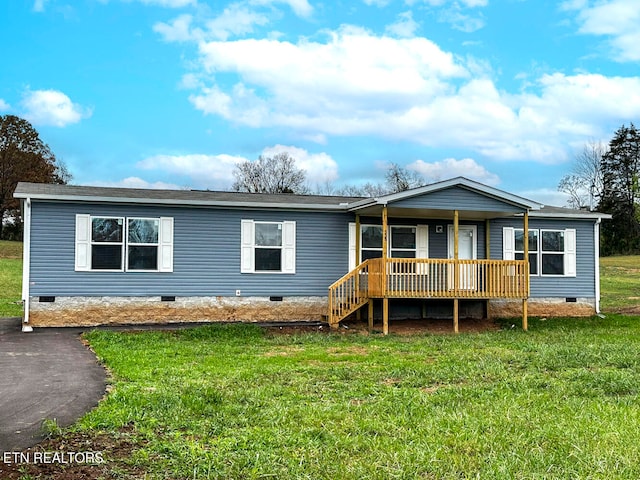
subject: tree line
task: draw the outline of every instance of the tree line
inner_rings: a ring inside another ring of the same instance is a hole
[[[607,145],[600,142],[589,142],[577,157],[572,172],[564,176],[557,189],[569,195],[570,207],[591,210],[612,214],[612,219],[603,222],[601,229],[601,255],[623,255],[640,254],[640,132],[632,122],[629,126],[623,124],[616,132]]]

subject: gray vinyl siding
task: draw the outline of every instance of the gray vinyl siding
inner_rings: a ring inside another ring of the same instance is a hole
[[[506,202],[459,187],[453,187],[433,192],[426,195],[418,196],[390,203],[390,206],[401,208],[435,209],[444,210],[476,211],[497,212],[523,212],[524,209],[512,205]]]
[[[563,298],[595,298],[595,269],[594,220],[587,220],[541,219],[531,218],[529,222],[529,229],[576,229],[576,277],[531,276],[530,289],[532,298],[554,297]],[[498,219],[491,222],[490,239],[491,259],[503,259],[503,227],[523,228],[523,221],[521,217],[517,219]]]
[[[31,295],[74,296],[137,296],[160,295],[193,296],[234,296],[237,289],[241,290],[242,296],[326,296],[328,286],[348,271],[348,224],[354,217],[344,213],[223,209],[32,202]],[[74,272],[75,218],[76,213],[107,216],[142,217],[174,217],[174,273],[144,272]],[[240,274],[240,240],[242,219],[261,221],[296,221],[296,274]]]
[[[446,259],[448,256],[448,226],[453,225],[453,221],[443,220],[423,219],[415,218],[411,219],[403,218],[388,218],[389,225],[415,226],[420,225],[428,225],[428,236],[429,258],[438,259]],[[486,258],[485,237],[485,222],[460,221],[460,225],[475,225],[477,228],[477,258],[480,259]],[[377,225],[381,224],[381,219],[376,217],[361,217],[361,224]],[[436,226],[443,226],[443,233],[436,233]]]

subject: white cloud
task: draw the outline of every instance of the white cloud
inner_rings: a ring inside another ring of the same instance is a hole
[[[200,37],[202,32],[198,30],[194,31],[191,30],[192,15],[184,14],[175,18],[169,23],[158,22],[153,26],[153,30],[161,35],[166,42],[182,42],[196,40]]]
[[[79,122],[81,119],[90,117],[92,113],[91,109],[86,108],[72,102],[70,98],[62,92],[55,90],[27,90],[23,97],[21,104],[24,111],[23,116],[31,122],[37,125],[51,125],[60,127]]]
[[[497,175],[490,172],[484,167],[471,158],[467,158],[459,160],[452,158],[448,158],[441,161],[433,162],[425,162],[422,160],[417,160],[406,166],[409,169],[415,171],[431,181],[439,181],[444,179],[462,176],[494,187],[500,183],[500,179]]]
[[[0,112],[3,111],[7,111],[11,108],[9,104],[2,99],[0,97]]]
[[[419,24],[414,20],[411,11],[406,11],[398,15],[398,19],[394,23],[387,26],[385,30],[388,34],[399,37],[403,37],[406,38],[414,36],[415,32],[419,28]]]
[[[138,177],[128,177],[118,181],[99,181],[89,182],[86,184],[91,186],[112,187],[128,188],[151,189],[155,189],[174,190],[183,189],[186,187],[181,187],[175,184],[162,182],[149,182]]]
[[[456,4],[454,7],[442,11],[439,17],[440,21],[451,24],[454,29],[467,33],[471,33],[481,29],[486,25],[484,19],[479,16],[473,16],[462,12]]]
[[[44,12],[46,5],[47,4],[49,0],[35,0],[32,10],[33,9],[34,12]]]
[[[564,207],[568,206],[569,195],[561,192],[556,189],[548,188],[541,188],[539,189],[532,189],[518,192],[519,196],[538,202],[544,205]]]
[[[159,170],[172,175],[190,178],[189,184],[196,188],[211,189],[228,189],[233,182],[232,171],[237,163],[248,160],[246,158],[224,154],[218,155],[191,154],[187,155],[158,155],[147,158],[137,163],[135,167],[145,170]]]
[[[616,60],[623,62],[632,62],[640,60],[640,50],[638,46],[640,42],[640,31],[637,27],[640,23],[640,10],[637,0],[610,0],[598,2],[592,6],[583,1],[568,2],[563,5],[565,10],[578,10],[579,33],[585,34],[610,37],[608,42],[615,55]]]
[[[256,25],[260,26],[268,24],[269,20],[265,15],[250,10],[245,6],[238,4],[231,4],[216,18],[207,22],[207,28],[212,38],[224,40],[233,35],[245,35],[253,32]]]
[[[250,3],[254,5],[269,5],[276,4],[280,3],[288,5],[294,12],[297,16],[306,18],[311,16],[313,12],[313,8],[307,0],[250,0],[249,4]]]
[[[279,124],[316,130],[329,127],[329,133],[355,129],[366,131],[374,119],[362,121],[359,117],[372,108],[381,113],[386,110],[402,110],[413,104],[416,96],[431,98],[450,90],[445,80],[467,76],[465,68],[455,62],[453,56],[439,49],[435,44],[424,38],[398,39],[387,37],[376,37],[360,29],[349,26],[331,34],[326,43],[301,40],[298,44],[270,39],[202,43],[200,47],[203,70],[209,74],[231,73],[242,79],[226,92],[220,85],[214,85],[191,97],[193,104],[203,112],[219,114],[230,120],[257,126]],[[332,117],[328,122],[319,119],[326,114]],[[267,91],[259,96],[255,91]]]
[[[306,150],[298,147],[281,145],[274,146],[265,148],[262,153],[265,156],[273,156],[280,153],[288,153],[296,162],[296,166],[306,172],[307,182],[315,184],[323,184],[326,182],[332,182],[338,179],[338,164],[331,156],[326,153],[310,153]]]

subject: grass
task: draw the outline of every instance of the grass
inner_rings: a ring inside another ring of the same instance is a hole
[[[614,256],[612,257],[604,257],[600,259],[601,271],[602,307],[603,311],[617,311],[631,308],[640,305],[640,283],[638,279],[640,275],[640,256]]]
[[[22,242],[0,241],[0,317],[15,317],[22,316],[23,310],[21,302],[22,257]]]
[[[215,325],[173,332],[122,333],[96,330],[85,337],[113,373],[112,390],[108,397],[76,426],[79,431],[118,433],[129,427],[139,448],[131,453],[130,464],[149,473],[150,478],[308,478],[312,479],[401,478],[640,478],[640,444],[636,441],[640,423],[640,321],[634,317],[615,316],[604,319],[532,321],[528,334],[517,329],[481,334],[460,335],[380,336],[311,334],[294,336],[273,336],[252,325]]]

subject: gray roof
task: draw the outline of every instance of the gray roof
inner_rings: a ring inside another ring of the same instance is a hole
[[[612,218],[611,215],[583,209],[579,209],[579,210],[561,207],[545,206],[538,210],[530,212],[530,216],[534,217],[555,218],[593,218],[608,219]]]
[[[371,203],[386,202],[407,196],[413,196],[459,184],[469,184],[487,194],[505,196],[508,200],[519,201],[532,208],[529,214],[534,217],[557,218],[612,218],[608,214],[541,205],[466,179],[459,177],[454,179],[396,194],[386,195],[377,200],[361,197],[313,195],[283,194],[268,194],[224,191],[182,190],[169,190],[105,187],[65,185],[19,182],[14,193],[14,197],[23,199],[30,198],[35,200],[100,202],[111,203],[176,205],[185,206],[214,206],[244,208],[268,208],[314,210],[347,210]]]
[[[192,190],[169,190],[80,186],[19,182],[13,195],[17,198],[28,198],[45,200],[68,201],[85,201],[115,203],[137,203],[205,206],[254,207],[296,208],[307,209],[345,209],[347,204],[363,199],[359,197],[284,194],[271,194],[236,192]]]

